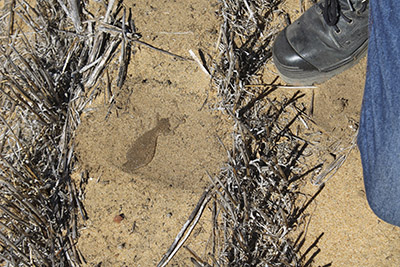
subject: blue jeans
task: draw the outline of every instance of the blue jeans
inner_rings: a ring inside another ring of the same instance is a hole
[[[383,220],[394,225],[400,226],[400,11],[397,0],[389,0],[385,1],[371,0],[369,12],[370,27],[366,81],[361,116],[358,143],[361,155],[365,187],[368,203],[377,216]]]

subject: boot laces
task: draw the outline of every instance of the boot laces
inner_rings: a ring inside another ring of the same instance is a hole
[[[344,15],[341,10],[339,2],[341,0],[325,0],[325,1],[324,5],[319,6],[321,7],[324,19],[329,26],[334,26],[337,32],[341,32],[340,31],[336,25],[339,21],[339,17],[341,17],[347,22],[351,24],[352,20]],[[367,1],[369,0],[363,0],[361,1],[362,5],[361,8],[357,12],[361,13],[365,11],[367,7]],[[352,4],[350,0],[346,0],[344,4],[348,5],[349,9],[353,12],[355,12],[356,11]]]

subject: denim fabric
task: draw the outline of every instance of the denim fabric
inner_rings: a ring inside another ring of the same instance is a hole
[[[367,74],[362,108],[358,143],[361,154],[366,195],[370,206],[377,216],[389,223],[400,226],[400,11],[397,0],[390,0],[384,1],[370,0],[370,32],[367,65]]]

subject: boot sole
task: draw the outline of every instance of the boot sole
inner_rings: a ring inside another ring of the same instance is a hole
[[[332,70],[324,72],[317,71],[313,72],[307,72],[295,71],[297,72],[290,71],[283,65],[273,56],[274,63],[277,69],[280,76],[287,84],[298,85],[311,85],[320,84],[348,69],[352,67],[358,63],[367,53],[368,41],[366,41],[354,54],[353,56],[348,58],[343,61],[348,63],[345,63],[341,66]]]

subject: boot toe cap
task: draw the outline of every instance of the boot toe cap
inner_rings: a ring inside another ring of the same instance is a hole
[[[278,35],[273,46],[273,53],[274,63],[280,72],[285,75],[291,76],[298,72],[311,72],[318,71],[316,67],[315,67],[309,63],[296,52],[290,44],[286,36],[286,29],[281,32]]]

